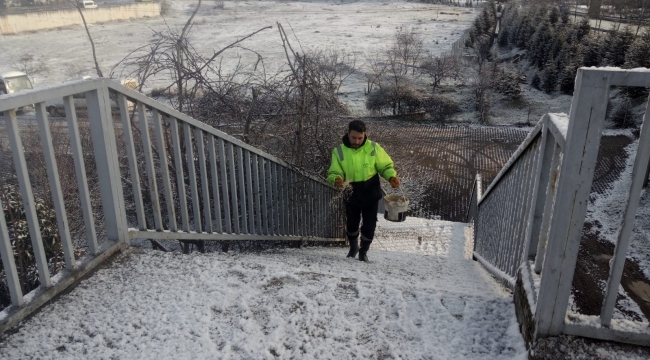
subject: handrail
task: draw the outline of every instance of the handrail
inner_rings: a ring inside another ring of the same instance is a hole
[[[531,132],[527,136],[517,149],[512,155],[491,183],[479,201],[479,205],[486,198],[487,198],[494,188],[499,184],[502,179],[510,170],[519,159],[524,151],[527,149],[536,138],[541,131],[543,126],[547,119],[547,115],[544,115]]]
[[[337,189],[326,181],[303,172],[295,167],[272,155],[258,149],[230,135],[199,121],[168,106],[144,95],[130,88],[109,79],[98,79],[104,82],[111,89],[123,94],[132,101],[141,103],[151,108],[156,108],[158,111],[173,117],[205,132],[223,139],[233,144],[283,166],[299,172],[304,176],[328,186],[333,189]]]
[[[540,226],[542,219],[540,214],[553,198],[555,192],[548,182],[555,182],[557,177],[549,175],[551,166],[557,166],[565,142],[567,118],[565,114],[546,114],[540,120],[497,175],[488,188],[478,199],[475,206],[473,190],[468,217],[468,221],[474,220],[474,258],[490,265],[489,270],[498,269],[492,273],[502,279],[506,279],[509,286],[514,287],[517,270],[528,254],[536,254],[537,242],[531,243],[526,239],[546,233],[548,218],[544,226]],[[551,198],[547,200],[547,189],[552,189],[549,193]],[[546,241],[541,241],[542,250]]]
[[[477,214],[478,210],[478,203],[482,196],[482,179],[481,174],[477,173],[474,181],[470,196],[470,205],[468,209],[467,216],[467,223],[471,223],[475,218]]]
[[[187,241],[287,240],[292,241],[343,241],[342,202],[339,191],[324,180],[306,173],[273,156],[107,78],[73,81],[62,85],[0,96],[0,113],[7,130],[27,218],[41,286],[25,297],[19,284],[12,248],[4,218],[0,216],[0,249],[13,305],[0,312],[0,333],[12,326],[116,252],[129,246],[131,239],[161,239]],[[26,150],[21,141],[21,126],[15,110],[34,104],[50,189],[54,198],[56,216],[62,240],[66,269],[51,278],[40,238],[40,230],[25,155]],[[89,252],[80,262],[75,259],[69,235],[65,200],[61,193],[61,177],[76,177]],[[49,102],[65,108],[66,123],[74,162],[75,173],[59,173],[46,106]],[[87,110],[86,126],[80,128],[73,95],[84,94]],[[93,177],[87,178],[84,151],[92,151],[94,156]],[[106,241],[99,243],[94,229],[97,218],[105,224]],[[79,129],[90,130],[92,149],[83,149]],[[91,195],[96,202],[101,195],[101,214],[95,217],[91,203]],[[89,179],[99,183],[99,193],[90,193]],[[113,107],[118,107],[121,121],[114,121]],[[122,189],[126,188],[133,191],[126,198]],[[135,110],[135,119],[131,119],[130,110]],[[139,132],[137,140],[133,132],[136,128]],[[178,223],[177,214],[181,219],[181,227]]]

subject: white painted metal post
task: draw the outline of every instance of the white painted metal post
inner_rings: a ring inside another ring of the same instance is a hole
[[[237,145],[237,165],[239,196],[239,201],[242,233],[247,234],[249,233],[248,225],[248,221],[246,203],[246,184],[244,170],[244,162],[243,149]]]
[[[12,248],[6,223],[4,214],[0,214],[0,254],[4,269],[11,300],[13,305],[17,307],[22,306],[24,302],[14,258],[14,253]],[[2,211],[3,207],[1,200],[0,201],[0,211]]]
[[[253,192],[255,195],[255,207],[253,208],[256,215],[257,228],[256,229],[255,234],[264,235],[264,227],[262,221],[262,210],[261,195],[260,176],[259,172],[260,164],[258,160],[259,156],[255,154],[252,154],[253,160],[253,188],[254,186]]]
[[[229,142],[228,145],[228,153],[230,181],[230,194],[232,213],[232,217],[234,225],[234,230],[236,234],[242,233],[240,224],[240,220],[237,195],[237,182],[235,166],[234,157],[234,149],[233,144]]]
[[[526,232],[525,247],[523,254],[523,260],[528,261],[529,256],[534,256],[536,253],[539,236],[544,210],[544,200],[546,196],[546,192],[539,189],[546,189],[550,174],[550,167],[555,146],[555,141],[548,129],[548,114],[541,119],[544,123],[542,131],[542,136],[539,155],[537,161],[537,166],[533,188],[533,198],[531,206],[532,214],[527,224]]]
[[[4,119],[6,124],[10,145],[12,150],[13,160],[19,183],[23,205],[29,229],[29,233],[39,274],[39,281],[44,288],[50,287],[52,284],[42,241],[39,222],[35,208],[35,201],[33,195],[24,154],[24,150],[19,131],[19,127],[14,110],[11,110],[4,113]]]
[[[273,235],[281,235],[280,226],[279,205],[281,196],[278,189],[278,184],[280,181],[280,175],[277,170],[277,163],[269,163],[269,167],[270,171],[272,180],[271,187],[272,194],[271,199],[271,223],[272,231]]]
[[[203,131],[197,128],[195,131],[195,139],[197,146],[198,157],[201,180],[201,191],[203,204],[204,224],[205,231],[209,233],[213,232],[212,216],[210,203],[209,182],[207,172],[205,151],[203,135]]]
[[[183,159],[181,151],[180,137],[179,133],[178,122],[176,118],[170,117],[170,125],[174,157],[174,163],[176,171],[176,177],[177,193],[180,205],[182,226],[182,230],[186,232],[190,232],[189,225],[189,220],[188,209],[185,191]]]
[[[650,158],[650,103],[648,103],[642,125],[632,173],[632,180],[626,198],[626,207],[622,219],[622,223],[615,248],[614,253],[613,264],[611,264],[605,300],[601,312],[601,324],[604,326],[610,326],[612,316],[616,302],[627,253],[633,228],[643,185],[648,169],[648,162]]]
[[[219,191],[219,178],[217,166],[217,158],[215,146],[215,136],[208,134],[209,159],[210,163],[210,169],[212,177],[213,200],[216,224],[216,229],[215,229],[217,233],[223,233],[222,222],[221,207],[221,203]],[[219,165],[224,166],[224,164],[222,163]]]
[[[537,333],[543,335],[554,335],[562,333],[574,273],[590,190],[592,183],[608,98],[610,78],[609,74],[582,68],[578,71],[563,158],[558,182],[557,195],[550,227],[550,231],[535,318],[537,322]]]
[[[230,204],[230,197],[228,187],[228,178],[226,156],[225,144],[223,139],[218,139],[219,151],[218,149],[221,175],[222,190],[223,200],[222,202],[224,210],[225,232],[228,233],[232,233],[232,226]]]
[[[41,142],[49,183],[50,190],[53,200],[56,215],[59,234],[64,252],[64,257],[67,269],[75,269],[76,265],[67,216],[60,181],[58,169],[52,139],[45,103],[42,102],[35,104],[36,117],[38,124]]]
[[[162,177],[162,185],[164,190],[166,207],[168,215],[169,225],[169,230],[173,232],[178,231],[176,220],[175,208],[172,189],[170,179],[165,142],[165,135],[163,131],[163,120],[157,109],[153,108],[152,111],[152,117],[154,125],[154,129],[157,141],[158,154],[159,158]]]
[[[189,124],[183,121],[183,127],[185,142],[185,146],[187,166],[190,183],[190,187],[192,200],[194,231],[199,233],[203,232],[202,226],[200,206],[196,174],[196,170],[194,160],[194,155],[192,137],[192,132]]]
[[[100,186],[104,218],[108,239],[117,241],[128,246],[130,242],[126,217],[116,140],[111,108],[111,102],[108,88],[105,82],[110,80],[103,80],[97,90],[86,92],[86,100],[96,163]]]
[[[86,173],[82,147],[80,138],[79,127],[77,119],[72,96],[68,96],[63,99],[71,145],[75,167],[77,182],[79,189],[79,195],[89,249],[92,255],[97,255],[99,250],[94,221]]]
[[[262,234],[271,235],[270,227],[269,210],[267,206],[268,203],[267,200],[269,192],[269,188],[266,183],[270,183],[270,174],[271,173],[267,174],[266,169],[266,164],[269,162],[263,157],[258,157],[259,174],[259,178],[261,189],[260,188],[261,194],[261,217],[263,222],[261,228]]]
[[[251,154],[249,151],[245,151],[244,164],[245,169],[246,193],[247,202],[248,220],[249,221],[248,226],[248,234],[256,234],[255,227],[255,209],[254,202],[253,181],[251,167],[252,163]]]
[[[149,186],[152,211],[153,212],[155,229],[158,231],[163,231],[157,185],[155,168],[153,158],[149,129],[146,113],[145,105],[140,102],[137,102],[137,109],[138,113],[141,137],[143,148],[147,172],[147,177]]]
[[[134,145],[134,141],[131,126],[130,118],[128,112],[128,106],[126,97],[122,94],[118,94],[118,104],[120,108],[122,127],[125,143],[131,178],[132,189],[136,208],[136,214],[139,230],[146,230],[147,228],[142,197],[142,193],[138,168],[136,159],[137,159]],[[75,107],[71,105],[73,109]]]
[[[561,150],[559,146],[554,141],[553,146],[553,151],[549,178],[546,184],[546,195],[544,204],[544,210],[540,227],[535,260],[535,266],[534,270],[537,275],[541,273],[547,246],[549,233],[549,229],[556,197],[557,184],[560,168],[559,170]]]

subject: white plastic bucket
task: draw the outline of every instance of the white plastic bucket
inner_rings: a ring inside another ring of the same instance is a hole
[[[384,196],[384,219],[395,222],[403,222],[406,218],[406,213],[408,209],[409,201],[405,196],[396,194],[392,194]]]

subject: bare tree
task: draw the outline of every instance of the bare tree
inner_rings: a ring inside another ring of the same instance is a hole
[[[77,3],[73,0],[69,0],[77,9],[82,19],[83,24],[92,48],[93,59],[98,77],[104,77],[97,59],[96,51],[94,42],[89,30],[85,17],[83,13],[81,5]]]
[[[409,66],[412,70],[412,74],[415,75],[415,68],[418,63],[423,50],[423,37],[412,28],[408,30],[404,30],[401,28],[396,32],[395,39],[395,43],[390,51],[394,53],[393,55],[401,62],[403,75],[407,75]]]
[[[455,56],[447,54],[445,54],[438,56],[432,56],[430,55],[423,60],[420,65],[419,68],[422,73],[429,76],[432,79],[431,86],[434,93],[435,91],[444,79],[453,77],[455,80],[459,77],[461,70],[459,59]]]
[[[34,55],[30,53],[23,53],[18,59],[14,61],[14,67],[19,70],[27,74],[32,76],[36,75],[41,74],[48,71],[48,67],[44,58]]]

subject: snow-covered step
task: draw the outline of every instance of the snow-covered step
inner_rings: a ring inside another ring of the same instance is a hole
[[[220,253],[183,255],[136,249],[83,282],[74,290],[23,323],[19,331],[6,339],[0,353],[8,358],[86,358],[90,357],[154,359],[216,358],[225,359],[350,359],[405,358],[412,359],[499,359],[526,358],[526,350],[518,327],[510,294],[498,285],[479,264],[471,260],[471,230],[466,224],[408,218],[404,223],[381,222],[369,255],[373,262],[369,264],[345,258],[347,250],[342,248],[313,248],[270,250],[258,254]]]

